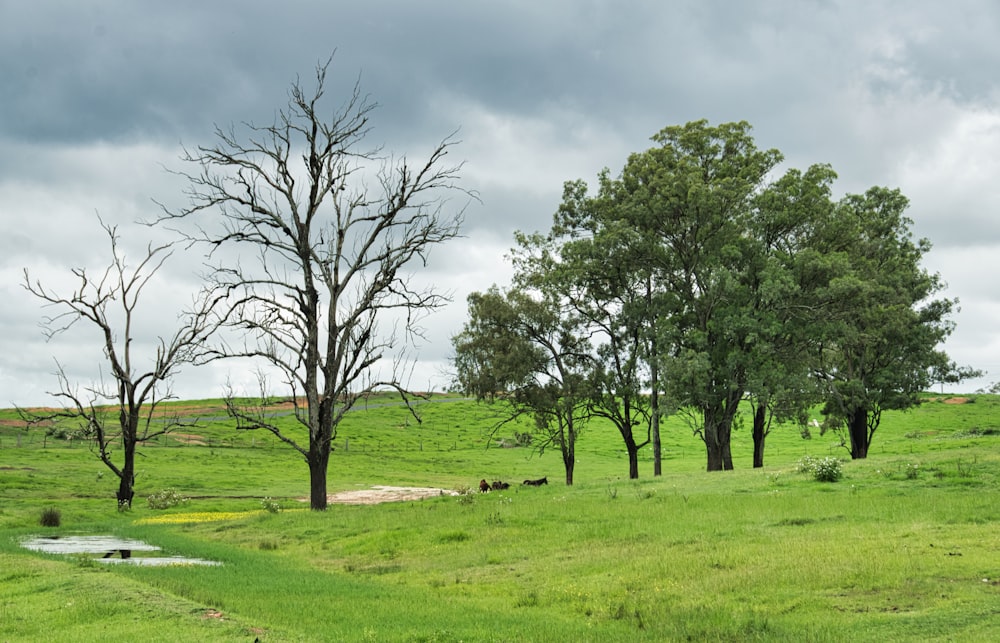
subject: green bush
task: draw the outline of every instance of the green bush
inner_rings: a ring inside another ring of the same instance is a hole
[[[59,527],[61,523],[61,512],[57,509],[52,507],[44,508],[41,514],[40,521],[41,526],[46,527]]]
[[[264,509],[270,513],[279,513],[282,509],[280,502],[276,500],[269,497],[262,498],[261,504]]]

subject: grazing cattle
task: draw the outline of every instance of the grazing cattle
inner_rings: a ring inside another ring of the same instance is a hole
[[[492,490],[504,490],[509,488],[510,484],[500,481],[494,481],[492,485]]]
[[[488,492],[491,490],[490,485],[484,480],[486,479],[482,479],[479,485],[480,491],[482,493]]]
[[[525,480],[522,485],[533,486],[548,485],[547,476],[536,480]]]

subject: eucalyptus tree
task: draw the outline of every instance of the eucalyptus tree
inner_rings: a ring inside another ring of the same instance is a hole
[[[191,240],[206,243],[214,260],[208,279],[227,301],[226,324],[242,338],[215,346],[216,358],[243,357],[260,359],[280,373],[296,406],[292,428],[269,416],[261,405],[245,404],[231,392],[226,405],[240,429],[269,431],[304,457],[309,469],[311,509],[322,510],[327,506],[327,467],[340,421],[360,397],[377,388],[391,387],[406,395],[399,359],[409,341],[420,335],[420,318],[448,301],[432,287],[415,286],[412,271],[424,265],[430,249],[459,235],[463,208],[452,209],[447,197],[458,189],[459,166],[445,163],[454,142],[446,137],[418,164],[365,146],[373,105],[357,86],[337,100],[326,96],[327,62],[317,66],[313,90],[293,82],[287,107],[278,111],[272,124],[260,126],[250,123],[217,130],[217,143],[185,155],[200,170],[188,175],[190,206],[165,212],[164,219],[175,225],[195,218]]]
[[[117,502],[120,510],[131,509],[135,490],[137,448],[142,444],[191,422],[162,414],[160,404],[173,398],[170,387],[171,380],[181,367],[196,361],[218,324],[213,309],[216,301],[210,296],[196,298],[192,309],[182,314],[172,335],[153,339],[144,335],[141,319],[151,297],[151,281],[173,253],[171,245],[147,246],[145,253],[134,265],[128,262],[116,227],[100,222],[110,241],[110,261],[106,267],[93,273],[84,268],[71,269],[77,285],[68,292],[60,292],[32,279],[27,268],[24,272],[24,288],[58,312],[43,321],[49,340],[82,323],[99,337],[104,361],[109,370],[110,381],[100,377],[92,384],[82,387],[71,381],[57,359],[58,391],[50,393],[62,403],[58,409],[39,411],[21,410],[21,416],[31,424],[51,426],[53,422],[75,424],[79,435],[93,443],[98,459],[118,477]]]
[[[484,293],[471,293],[468,299],[469,317],[461,333],[453,337],[454,359],[458,382],[463,390],[482,400],[494,401],[498,399],[509,405],[510,413],[499,426],[526,414],[531,416],[535,424],[533,447],[541,452],[550,447],[558,448],[563,460],[566,485],[573,485],[576,441],[590,415],[586,387],[590,348],[586,336],[580,333],[575,319],[551,293],[536,293],[533,297],[529,290],[514,288],[503,294],[495,286]]]
[[[642,239],[641,261],[651,269],[657,285],[656,310],[656,363],[663,373],[663,387],[671,406],[697,408],[699,421],[694,430],[705,441],[708,470],[732,468],[730,441],[732,423],[747,387],[748,352],[756,338],[757,320],[753,314],[754,292],[744,277],[748,254],[757,251],[747,231],[754,212],[754,201],[782,156],[775,150],[760,151],[754,144],[748,123],[730,123],[711,128],[704,120],[667,128],[652,137],[657,146],[630,156],[619,176],[601,186],[611,206],[609,210],[621,227],[634,229]]]
[[[539,271],[545,288],[557,288],[563,293],[592,336],[594,347],[590,377],[591,412],[595,415],[609,420],[619,433],[626,448],[630,479],[638,478],[638,454],[640,449],[659,439],[653,433],[659,415],[654,405],[657,397],[648,395],[651,327],[652,281],[641,255],[632,250],[642,241],[635,229],[615,216],[614,203],[606,189],[612,184],[605,171],[601,176],[599,193],[589,197],[586,182],[574,181],[565,183],[563,200],[545,243],[559,244],[560,263],[550,269]]]
[[[904,215],[909,200],[897,190],[874,186],[862,194],[848,194],[838,203],[826,231],[824,253],[841,256],[842,274],[829,282],[825,295],[833,318],[821,336],[825,339],[817,354],[818,374],[826,387],[825,413],[846,428],[852,459],[865,459],[884,410],[910,408],[919,402],[918,394],[928,389],[935,380],[957,381],[977,373],[955,365],[939,347],[955,327],[949,318],[958,303],[956,299],[936,298],[945,286],[939,275],[922,268],[921,261],[930,248],[928,239],[914,240],[910,228],[913,222]]]
[[[752,216],[748,220],[745,266],[740,279],[751,295],[748,310],[755,322],[751,340],[747,345],[746,393],[753,413],[753,467],[763,467],[765,442],[774,421],[807,423],[807,409],[821,401],[820,388],[811,376],[814,364],[808,360],[821,340],[816,334],[825,313],[816,304],[813,291],[817,284],[810,269],[813,243],[818,229],[826,225],[834,206],[831,196],[831,187],[836,175],[828,165],[813,165],[803,172],[793,168],[764,188],[754,199]]]

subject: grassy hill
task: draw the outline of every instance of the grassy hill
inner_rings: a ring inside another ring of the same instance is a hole
[[[736,471],[706,473],[704,447],[681,417],[669,418],[664,429],[664,475],[653,479],[649,448],[641,450],[640,481],[627,480],[627,460],[616,431],[595,421],[580,438],[575,486],[565,487],[559,453],[496,446],[519,426],[491,435],[493,409],[451,395],[421,405],[419,423],[387,395],[349,415],[338,435],[329,475],[330,492],[388,485],[432,487],[462,491],[462,495],[379,505],[333,505],[324,514],[307,511],[308,469],[295,452],[261,432],[235,432],[219,400],[171,404],[169,412],[201,421],[141,449],[135,508],[129,513],[115,511],[115,480],[83,442],[24,432],[13,411],[0,412],[0,640],[95,640],[572,641],[774,640],[817,641],[995,640],[1000,637],[1000,396],[930,397],[912,412],[886,412],[867,460],[842,463],[843,479],[825,484],[798,470],[802,456],[848,458],[835,436],[814,430],[807,440],[796,426],[776,426],[768,440],[764,469],[751,469],[750,418],[733,434]],[[144,540],[170,553],[221,561],[218,567],[104,565],[90,557],[42,555],[20,547],[25,536],[107,534]],[[551,484],[483,494],[465,493],[482,479],[515,482],[543,475]],[[144,498],[167,491],[187,500],[166,509],[152,509]],[[59,510],[60,527],[39,525],[45,509]]]

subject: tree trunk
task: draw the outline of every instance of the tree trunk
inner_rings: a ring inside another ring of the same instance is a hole
[[[707,461],[707,471],[733,470],[733,464],[730,446],[730,440],[733,410],[721,404],[715,408],[708,408],[703,411],[704,425],[703,437],[706,445]]]
[[[625,441],[629,464],[629,479],[639,479],[638,456],[638,448],[633,438]]]
[[[723,470],[723,458],[721,449],[719,448],[717,444],[706,441],[707,455],[707,471],[719,471]]]
[[[723,470],[724,461],[722,444],[720,440],[719,429],[717,415],[710,409],[703,410],[703,438],[706,446],[707,462],[707,471],[718,471]]]
[[[126,510],[131,509],[134,495],[134,485],[135,479],[134,466],[136,443],[130,439],[123,442],[124,461],[119,476],[119,487],[116,495],[119,510]]]
[[[321,442],[310,446],[310,452],[307,460],[310,473],[310,509],[316,511],[324,511],[327,507],[327,472],[330,450],[329,442]]]
[[[753,468],[762,468],[764,460],[764,450],[766,434],[765,432],[766,414],[766,405],[762,403],[757,406],[754,417],[753,432],[753,441],[754,445],[753,458]]]
[[[562,453],[565,471],[566,486],[572,486],[573,482],[573,476],[575,465],[575,432],[571,426],[565,433],[565,439],[562,445]]]
[[[855,408],[848,415],[848,428],[851,444],[851,453],[852,459],[865,459],[867,456],[869,442],[867,416],[867,411],[862,408]]]
[[[653,473],[654,477],[662,475],[662,449],[660,433],[659,398],[657,391],[657,379],[654,374],[652,384],[652,388],[650,404],[651,408],[651,427],[654,465],[654,469]]]

